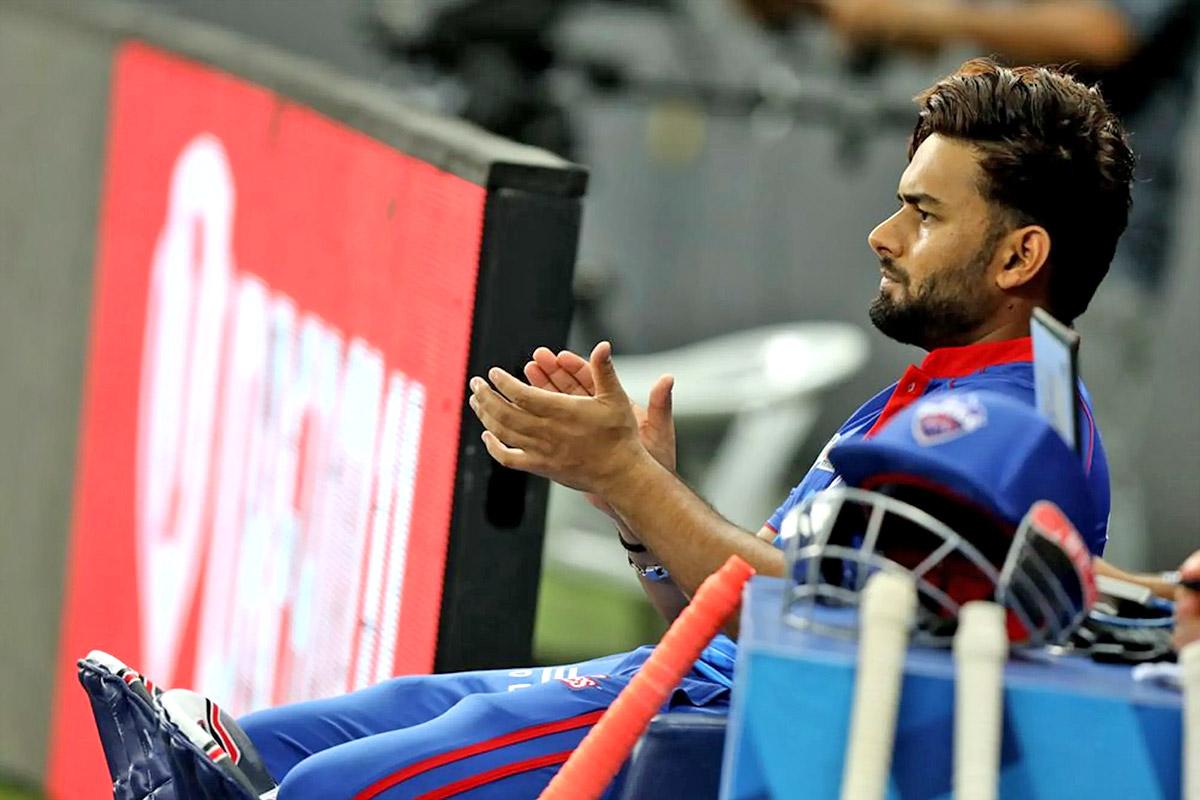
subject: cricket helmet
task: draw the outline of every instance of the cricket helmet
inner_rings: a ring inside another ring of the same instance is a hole
[[[788,619],[797,624],[840,632],[854,628],[817,607],[856,607],[867,578],[877,570],[903,570],[915,579],[920,600],[917,637],[933,644],[949,643],[961,605],[972,600],[994,600],[1008,607],[1010,636],[1017,643],[1041,644],[1064,641],[1096,599],[1090,556],[1078,532],[1095,525],[1091,492],[1081,461],[1049,423],[1030,406],[996,392],[953,390],[922,399],[898,414],[873,436],[839,443],[828,453],[841,484],[813,495],[786,516],[781,529],[789,559]]]

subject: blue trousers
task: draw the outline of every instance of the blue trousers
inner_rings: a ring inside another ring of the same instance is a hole
[[[649,646],[634,651],[567,666],[401,677],[345,695],[250,713],[240,721],[280,785],[279,800],[398,800],[402,798],[535,798],[652,651]],[[716,670],[701,660],[664,708],[722,713],[728,709],[729,683],[726,669]]]

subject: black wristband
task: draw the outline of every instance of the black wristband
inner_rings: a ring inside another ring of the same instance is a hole
[[[619,542],[626,551],[632,553],[644,553],[648,551],[646,547],[639,543],[631,543],[624,539],[619,529],[618,528],[617,533]]]

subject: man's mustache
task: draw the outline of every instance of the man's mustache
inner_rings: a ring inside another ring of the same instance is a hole
[[[903,285],[907,285],[909,281],[908,275],[902,270],[895,266],[894,262],[889,258],[880,258],[880,267],[886,277]]]

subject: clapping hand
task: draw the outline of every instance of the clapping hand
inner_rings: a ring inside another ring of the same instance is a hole
[[[673,472],[676,465],[676,441],[672,410],[672,394],[674,379],[669,375],[663,375],[652,386],[646,408],[631,400],[630,407],[636,420],[639,438],[643,446],[661,464]],[[556,356],[549,348],[541,347],[535,350],[530,361],[524,367],[525,377],[532,386],[549,391],[556,391],[562,394],[589,397],[595,395],[595,381],[589,362],[578,354],[568,350],[560,351]],[[606,502],[593,493],[585,493],[588,502],[601,511],[615,518],[615,514]]]
[[[502,465],[545,477],[571,488],[591,493],[607,500],[613,492],[637,492],[647,470],[661,469],[640,441],[638,421],[613,366],[609,342],[602,342],[594,348],[588,362],[592,380],[592,395],[566,394],[532,386],[495,367],[487,373],[492,385],[480,377],[471,378],[469,404],[486,428],[482,438],[490,454]]]

